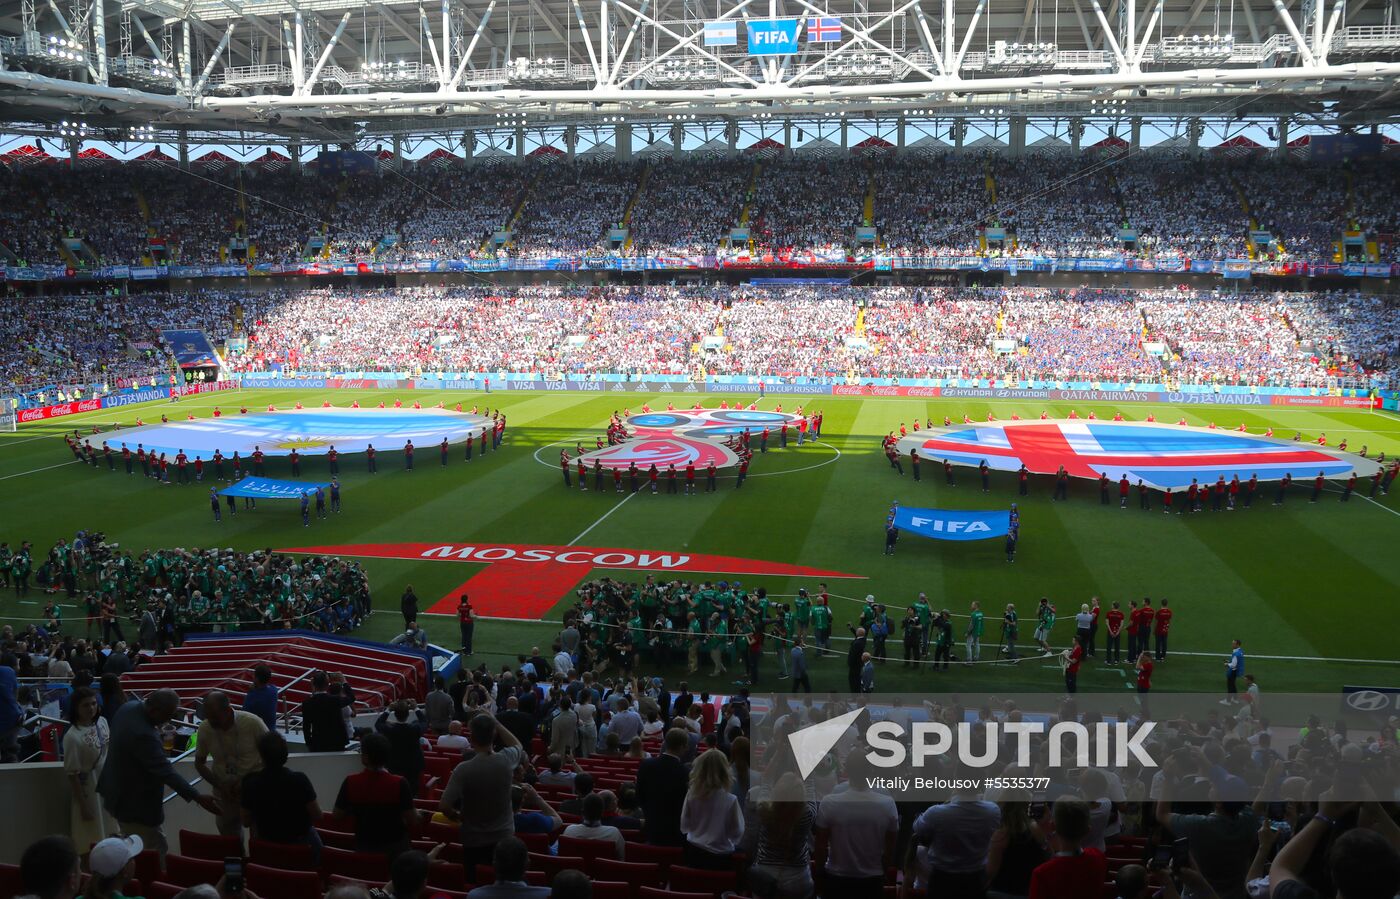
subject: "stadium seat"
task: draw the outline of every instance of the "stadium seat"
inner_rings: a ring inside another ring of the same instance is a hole
[[[283,870],[250,863],[245,870],[245,879],[248,890],[262,899],[314,899],[321,894],[321,878],[316,872]]]
[[[666,873],[671,865],[681,863],[683,859],[683,850],[679,847],[654,846],[650,844],[627,842],[625,846],[624,858],[630,862],[651,862],[659,865],[663,873]]]
[[[592,899],[634,899],[634,891],[631,884],[624,882],[615,882],[592,880]]]
[[[184,887],[202,883],[215,883],[224,875],[224,867],[222,859],[217,861],[173,854],[166,857],[166,869],[162,881]]]
[[[324,846],[342,849],[355,849],[355,837],[353,833],[327,829],[317,827],[317,831],[322,840]]]
[[[493,867],[488,865],[476,865],[474,871],[475,883],[479,885],[494,883],[496,879]],[[526,884],[540,886],[547,886],[549,882],[542,870],[526,870]]]
[[[187,857],[222,861],[226,858],[243,855],[241,840],[234,836],[213,835],[187,830],[179,830],[178,843],[181,854]]]
[[[463,891],[469,889],[464,867],[460,864],[435,860],[430,867],[427,882],[430,887],[439,887],[452,890]]]
[[[366,852],[323,847],[319,869],[321,875],[327,878],[335,874],[378,883],[385,883],[389,878],[389,861],[387,855],[382,853]]]
[[[601,858],[615,859],[617,852],[616,844],[609,840],[580,839],[561,835],[558,840],[558,853],[562,856],[574,856],[581,857],[591,862],[596,859]]]
[[[310,871],[316,870],[312,848],[305,844],[284,844],[261,840],[251,840],[249,846],[249,861],[262,866],[287,870]]]
[[[714,894],[706,892],[695,893],[652,887],[647,886],[640,889],[637,894],[638,899],[713,899]]]
[[[553,835],[541,833],[523,833],[515,835],[526,845],[528,850],[533,853],[548,853],[553,842]]]
[[[619,861],[600,857],[594,862],[592,875],[601,881],[624,881],[638,888],[645,886],[660,887],[665,885],[665,876],[661,864],[654,862]]]
[[[0,899],[11,899],[24,893],[23,883],[18,865],[6,864],[0,864]]]
[[[671,865],[668,875],[668,882],[673,889],[719,896],[723,893],[737,889],[738,872],[700,869],[679,865]]]
[[[149,884],[146,888],[144,894],[144,899],[172,899],[182,891],[184,887],[164,882],[156,881]]]
[[[570,869],[578,870],[586,874],[590,872],[591,866],[585,858],[574,856],[554,855],[531,853],[529,857],[529,870],[544,872],[546,882],[552,883],[555,876],[559,871]]]
[[[145,883],[152,883],[164,880],[159,851],[152,849],[147,849],[139,853],[135,860],[135,877]]]

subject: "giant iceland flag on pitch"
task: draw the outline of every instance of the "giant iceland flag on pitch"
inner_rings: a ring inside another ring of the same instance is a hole
[[[1005,535],[1010,527],[1010,512],[966,511],[908,507],[901,506],[896,510],[894,523],[897,528],[936,539],[962,541],[985,539]]]

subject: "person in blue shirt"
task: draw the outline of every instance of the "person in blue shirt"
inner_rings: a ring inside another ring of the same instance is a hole
[[[542,798],[531,784],[519,784],[513,786],[511,792],[515,833],[551,833],[563,826],[562,818],[547,801]]]
[[[1227,696],[1221,704],[1233,704],[1238,701],[1237,679],[1245,675],[1245,660],[1241,640],[1235,639],[1232,643],[1232,650],[1229,658],[1226,662],[1227,690]]]
[[[271,682],[272,673],[270,667],[261,663],[252,668],[253,685],[247,692],[242,706],[243,710],[259,717],[270,731],[276,730],[278,690]]]
[[[337,479],[333,479],[330,486],[330,503],[332,512],[338,514],[341,508],[340,499],[340,486]]]
[[[7,654],[6,658],[0,661],[0,763],[13,763],[18,761],[18,745],[23,717],[23,712],[17,700],[17,677],[14,656]]]
[[[316,511],[317,517],[322,519],[326,517],[326,497],[324,489],[318,485],[315,491],[315,495]]]
[[[310,496],[309,491],[302,490],[300,504],[301,513],[304,527],[309,527]]]

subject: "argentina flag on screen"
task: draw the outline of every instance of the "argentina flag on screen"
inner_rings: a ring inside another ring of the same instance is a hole
[[[704,23],[703,34],[703,45],[708,46],[735,46],[737,42],[737,25],[735,21],[710,21]]]

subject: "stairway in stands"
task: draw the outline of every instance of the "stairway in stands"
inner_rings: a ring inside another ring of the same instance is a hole
[[[312,671],[342,672],[358,697],[358,711],[380,711],[398,698],[424,699],[430,675],[429,662],[423,654],[356,639],[294,631],[239,634],[197,634],[188,636],[182,646],[147,660],[139,668],[122,676],[124,690],[137,694],[168,686],[180,694],[182,706],[193,707],[209,690],[220,689],[240,700],[252,683],[251,670],[258,663],[266,664],[273,670],[273,682],[287,704],[280,711],[296,717],[301,703],[310,694]]]

